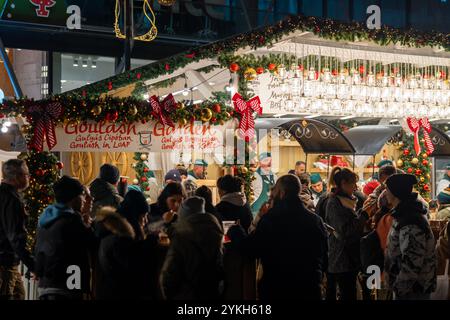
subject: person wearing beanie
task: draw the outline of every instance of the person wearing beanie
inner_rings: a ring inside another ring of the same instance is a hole
[[[322,179],[319,173],[313,173],[315,174],[311,174],[310,178],[311,182],[310,189],[312,193],[313,196],[314,206],[316,206],[318,202],[320,197],[325,194],[326,194],[326,185],[324,181]]]
[[[182,179],[180,172],[178,169],[172,169],[167,172],[164,178],[165,183],[176,182],[181,183]]]
[[[199,179],[201,180],[206,179],[208,164],[205,160],[201,159],[197,159],[196,161],[195,159],[194,165],[192,170],[188,171],[188,175],[187,179],[195,180]]]
[[[172,300],[218,300],[220,295],[219,288],[223,277],[222,254],[222,245],[223,233],[218,221],[215,217],[205,211],[205,202],[203,198],[193,196],[181,204],[178,212],[179,218],[175,224],[171,233],[170,244],[160,275],[160,283],[164,299]]]
[[[448,186],[447,188],[440,192],[437,197],[438,205],[438,212],[436,218],[436,219],[441,220],[450,220],[450,189]]]
[[[64,175],[53,186],[55,197],[55,203],[47,207],[39,218],[35,249],[35,261],[36,275],[39,279],[39,296],[41,300],[82,299],[83,294],[90,293],[90,273],[89,252],[95,247],[96,241],[92,229],[83,222],[81,212],[85,202],[85,194],[83,186],[78,180]],[[81,271],[81,287],[70,290],[67,286],[67,271],[70,265],[77,265]]]
[[[394,174],[386,180],[386,196],[389,203],[393,208],[392,215],[394,219],[388,238],[388,244],[385,257],[385,266],[386,278],[388,286],[393,292],[395,300],[429,300],[431,293],[436,289],[436,267],[435,244],[433,233],[426,217],[427,211],[426,207],[418,198],[418,194],[413,191],[413,187],[418,182],[415,176],[408,174]]]
[[[129,190],[117,211],[110,207],[101,208],[97,216],[100,242],[98,254],[99,275],[96,287],[96,299],[105,300],[155,299],[157,295],[157,265],[156,261],[157,237],[145,235],[144,228],[147,222],[147,217],[149,210],[149,206],[143,193],[135,190]]]
[[[90,191],[94,201],[93,203],[92,218],[95,218],[96,211],[100,208],[106,206],[113,207],[117,209],[123,200],[123,198],[119,193],[117,189],[118,182],[120,178],[120,174],[117,167],[109,164],[104,164],[100,169],[99,177],[94,180],[90,185]]]
[[[444,167],[445,173],[443,177],[439,182],[436,189],[436,194],[438,194],[442,191],[450,186],[450,163],[449,163]]]

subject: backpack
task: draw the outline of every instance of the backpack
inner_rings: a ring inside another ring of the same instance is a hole
[[[373,230],[365,236],[361,238],[360,243],[360,253],[361,265],[363,273],[366,273],[368,266],[375,265],[379,266],[381,271],[383,271],[384,263],[384,253],[382,249],[380,244],[380,240],[376,231],[377,230]]]

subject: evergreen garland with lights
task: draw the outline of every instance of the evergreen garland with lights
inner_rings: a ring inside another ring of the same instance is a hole
[[[136,173],[136,177],[133,180],[133,184],[139,186],[144,194],[150,190],[149,178],[155,178],[154,172],[147,166],[146,162],[148,159],[148,153],[135,152],[133,158],[136,162],[132,166]],[[150,201],[147,195],[147,201]]]

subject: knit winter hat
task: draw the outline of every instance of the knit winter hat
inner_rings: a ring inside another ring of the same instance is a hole
[[[373,191],[381,184],[376,180],[372,180],[365,184],[365,185],[363,189],[363,193],[367,196],[368,196],[373,193]]]
[[[164,180],[165,181],[171,180],[175,182],[180,182],[182,181],[180,173],[178,169],[171,169],[173,170],[169,170],[166,174]]]
[[[321,181],[322,181],[322,179],[320,175],[321,174],[315,173],[310,176],[311,184],[315,184]]]
[[[129,220],[135,219],[141,215],[149,212],[149,207],[146,199],[142,192],[134,190],[129,190],[126,195],[118,210],[120,214]]]
[[[385,159],[381,160],[377,165],[379,169],[380,168],[386,165],[393,165],[393,162],[392,161],[387,159]]]
[[[120,175],[119,169],[115,166],[110,164],[105,164],[101,166],[100,171],[100,179],[112,184],[116,184],[119,181]]]
[[[390,192],[396,197],[401,200],[405,199],[411,195],[414,185],[418,182],[416,176],[409,174],[394,174],[386,180],[386,185]]]
[[[438,194],[437,198],[440,204],[450,204],[450,189],[449,187],[445,189]]]
[[[182,203],[179,210],[179,213],[181,217],[193,214],[204,213],[205,213],[205,200],[200,197],[194,196],[190,198],[189,198]]]
[[[53,188],[55,194],[55,198],[56,202],[65,204],[69,202],[76,197],[82,194],[84,191],[83,185],[76,179],[66,176],[62,176],[58,181],[54,183]]]

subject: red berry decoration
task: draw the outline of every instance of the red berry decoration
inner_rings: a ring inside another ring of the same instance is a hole
[[[256,73],[259,74],[265,73],[264,72],[264,68],[262,67],[257,67],[256,69]]]
[[[146,182],[148,180],[147,177],[143,176],[142,178],[141,176],[141,181],[144,182]]]
[[[415,172],[416,175],[419,176],[421,175],[422,171],[419,169],[418,168]]]
[[[229,68],[231,72],[233,72],[234,73],[238,71],[240,67],[239,66],[237,63],[231,63]]]
[[[362,74],[365,72],[365,68],[364,65],[360,65],[359,68],[359,73]]]
[[[221,108],[220,104],[215,104],[213,107],[213,111],[217,113],[220,113],[221,112]]]
[[[404,149],[403,152],[404,155],[407,156],[409,155],[410,151],[408,149]]]
[[[58,170],[62,170],[64,166],[65,165],[61,162],[57,162],[56,165],[58,169]]]
[[[426,166],[428,165],[428,161],[424,159],[422,162],[423,165]]]
[[[412,168],[408,168],[407,171],[407,173],[411,174],[413,170]]]
[[[276,64],[272,63],[271,62],[268,66],[268,70],[272,71],[275,70],[276,66]]]

